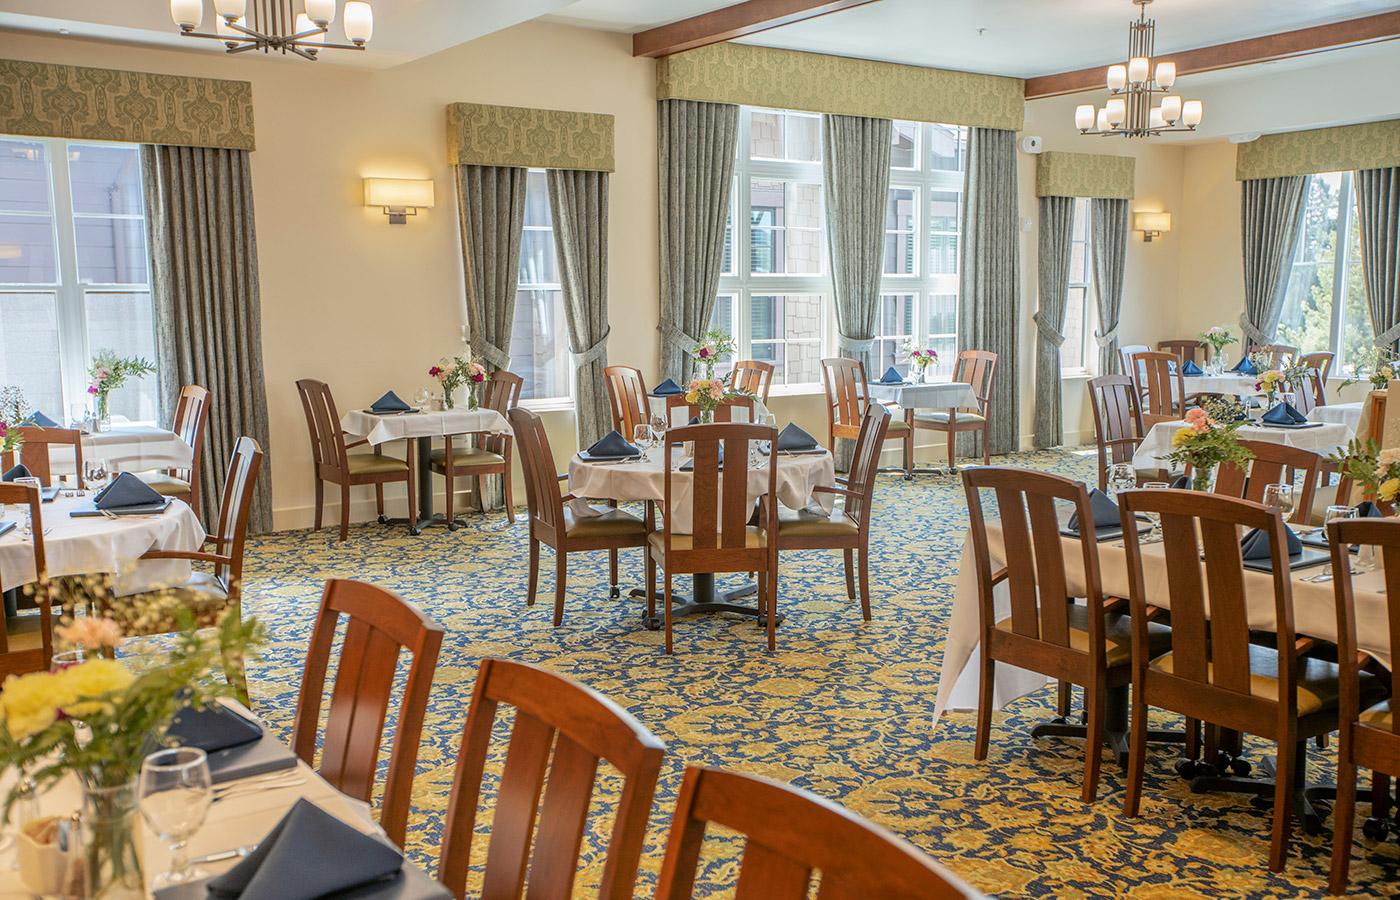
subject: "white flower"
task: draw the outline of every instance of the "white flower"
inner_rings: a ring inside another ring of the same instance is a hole
[[[1382,470],[1386,470],[1395,465],[1400,464],[1400,448],[1389,448],[1380,451],[1377,458],[1378,467]]]

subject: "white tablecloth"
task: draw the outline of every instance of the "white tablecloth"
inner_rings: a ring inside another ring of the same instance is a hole
[[[648,395],[648,410],[650,415],[667,415],[667,407],[668,397],[662,396]],[[678,406],[671,409],[668,421],[671,426],[682,426],[688,423],[690,417],[686,406]],[[755,398],[753,404],[755,421],[761,421],[763,415],[769,411],[762,400]],[[731,422],[748,422],[748,411],[742,405],[732,411]],[[622,436],[630,441],[634,438],[632,434]]]
[[[579,499],[573,505],[576,514],[589,515],[585,498],[599,498],[623,501],[665,500],[664,449],[653,448],[648,460],[618,463],[596,463],[584,461],[576,455],[569,460],[569,490]],[[786,456],[779,454],[777,458],[777,489],[779,502],[790,509],[801,510],[813,504],[827,514],[832,510],[835,497],[829,493],[813,494],[814,487],[834,485],[834,459],[828,451],[818,455]],[[675,472],[672,483],[672,527],[679,533],[690,533],[694,483],[689,472]],[[761,465],[747,469],[747,491],[751,505],[767,489],[769,476],[766,459],[760,455]],[[721,480],[732,471],[732,463],[727,461]],[[684,461],[677,447],[675,465],[680,466]]]
[[[186,442],[172,431],[155,426],[129,424],[115,426],[108,431],[83,435],[81,441],[84,459],[99,458],[106,460],[112,472],[129,471],[135,472],[165,468],[187,468],[192,464],[193,450]],[[75,458],[70,446],[50,445],[50,470],[56,475],[76,475]]]
[[[382,416],[363,410],[351,410],[341,417],[341,426],[347,436],[355,440],[366,439],[373,445],[404,439],[487,432],[494,433],[509,433],[510,427],[503,415],[492,409],[469,410],[463,407],[449,410],[431,411]]]
[[[206,533],[187,503],[174,499],[165,513],[156,516],[72,517],[68,514],[79,505],[90,502],[90,493],[86,499],[61,496],[41,507],[42,526],[50,531],[43,536],[50,577],[104,573],[116,575],[116,590],[123,595],[188,581],[192,567],[188,561],[168,560],[136,562],[148,550],[198,550]],[[21,539],[19,527],[0,537],[0,581],[7,589],[36,580],[32,542]],[[12,504],[5,508],[5,520],[21,522],[20,508]]]
[[[975,709],[978,699],[979,602],[970,532],[964,544],[955,588],[934,713],[935,724],[945,709]],[[1384,572],[1371,571],[1353,577],[1359,647],[1389,668],[1391,664],[1386,599],[1379,591],[1384,588]],[[1292,590],[1296,632],[1329,641],[1337,640],[1334,584],[1302,582],[1322,569],[1309,567],[1292,575]],[[1267,631],[1276,628],[1271,574],[1246,570],[1244,578],[1250,626]],[[998,707],[1049,684],[1049,678],[998,662],[996,669],[994,703]],[[1126,550],[1111,541],[1097,544],[1103,593],[1107,596],[1129,597]],[[1144,586],[1150,603],[1170,607],[1163,543],[1143,544]],[[1085,590],[1082,561],[1077,538],[1064,537],[1066,574],[1072,596]],[[988,522],[988,538],[993,572],[1005,565],[1000,523]],[[1009,588],[1004,582],[995,589],[994,603],[998,619],[1011,614]]]
[[[1183,376],[1183,386],[1188,396],[1199,393],[1206,393],[1239,396],[1253,396],[1257,391],[1258,377],[1233,374],[1216,375]]]
[[[1240,440],[1278,443],[1297,448],[1326,454],[1344,446],[1354,433],[1353,429],[1341,424],[1329,423],[1313,428],[1294,429],[1244,425],[1235,432]],[[1165,464],[1167,455],[1171,452],[1171,440],[1176,431],[1186,424],[1182,421],[1159,423],[1153,426],[1135,452],[1132,463],[1136,469],[1156,468]]]
[[[874,400],[894,403],[905,409],[946,409],[973,408],[977,407],[977,398],[970,384],[954,382],[930,384],[884,385],[872,382],[868,386],[869,397]]]
[[[1341,404],[1333,404],[1315,407],[1307,416],[1312,421],[1345,425],[1353,435],[1358,431],[1362,412],[1363,402]]]

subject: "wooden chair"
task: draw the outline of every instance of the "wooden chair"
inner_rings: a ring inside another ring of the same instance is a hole
[[[516,709],[509,746],[490,817],[491,833],[479,895],[482,900],[515,900],[526,895],[526,875],[529,871],[529,897],[568,898],[572,891],[599,763],[604,760],[622,774],[623,786],[609,830],[609,844],[597,894],[598,900],[631,900],[638,866],[665,745],[627,712],[601,694],[577,682],[532,665],[487,657],[481,662],[463,734],[445,824],[437,879],[457,898],[464,897],[485,769],[498,708],[503,704]]]
[[[686,767],[657,886],[656,900],[692,900],[708,822],[736,831],[745,838],[743,863],[732,871],[734,900],[804,900],[812,896],[833,900],[867,897],[883,900],[957,900],[984,896],[907,841],[831,802],[806,791],[762,777],[709,768]],[[812,892],[813,871],[820,871],[820,892]]]
[[[1144,435],[1157,422],[1181,420],[1185,414],[1185,394],[1183,377],[1176,363],[1176,357],[1169,353],[1147,351],[1134,354],[1131,361],[1139,373],[1137,385],[1141,399],[1140,412]]]
[[[664,622],[666,654],[672,653],[673,576],[679,574],[740,572],[758,573],[758,604],[761,615],[766,612],[768,649],[775,650],[778,569],[777,466],[772,460],[766,467],[767,485],[759,497],[760,508],[755,526],[748,525],[754,514],[754,502],[748,497],[747,476],[722,479],[721,459],[727,460],[731,473],[747,471],[750,441],[777,441],[777,428],[735,422],[675,427],[667,431],[665,445],[667,465],[664,484],[663,529],[647,534],[647,596],[649,616],[655,617],[656,568],[659,563],[664,569]],[[673,448],[687,442],[694,442],[693,471],[689,473],[692,511],[690,533],[678,533],[672,523],[675,471]]]
[[[1091,379],[1087,382],[1094,422],[1099,469],[1099,490],[1107,490],[1109,467],[1114,464],[1130,463],[1143,438],[1136,391],[1132,379],[1125,375],[1104,375]],[[1160,470],[1138,473],[1140,485],[1145,477],[1159,478]]]
[[[754,403],[752,398],[741,396],[721,401],[714,411],[714,421],[728,423],[733,421],[733,414],[736,409],[744,410],[747,414],[744,420],[750,423],[754,421]],[[701,410],[698,405],[687,403],[684,394],[666,397],[666,417],[668,422],[678,421],[673,416],[673,410],[680,408],[685,408],[685,422],[700,416]],[[628,434],[623,436],[630,441],[633,437]]]
[[[187,469],[169,468],[137,473],[140,478],[162,495],[176,497],[190,505],[196,516],[200,517],[200,476],[203,457],[202,444],[209,416],[209,391],[197,385],[186,385],[180,392],[171,429],[193,450],[192,465]]]
[[[906,410],[906,422],[911,428],[941,432],[946,435],[949,467],[955,469],[956,434],[980,431],[982,437],[983,465],[990,465],[990,451],[987,430],[991,415],[991,398],[998,358],[996,354],[984,351],[969,350],[958,353],[953,381],[971,384],[976,398],[976,407],[939,412],[917,413]]]
[[[1187,361],[1196,362],[1198,352],[1202,355],[1199,364],[1208,364],[1212,358],[1212,348],[1209,343],[1196,339],[1172,339],[1158,342],[1157,351],[1175,354],[1180,365],[1184,365]]]
[[[314,379],[301,379],[297,383],[307,421],[313,453],[316,509],[315,530],[321,529],[324,498],[324,483],[328,481],[341,487],[340,512],[340,541],[347,541],[350,512],[350,487],[361,485],[374,485],[379,523],[385,523],[383,486],[388,483],[405,482],[407,491],[409,521],[416,521],[416,474],[413,441],[406,441],[406,458],[400,459],[382,455],[382,447],[376,446],[373,453],[348,453],[347,449],[369,443],[364,439],[347,444],[328,384]]]
[[[756,395],[766,406],[768,401],[775,369],[771,364],[754,360],[743,360],[736,362],[727,380],[732,388]]]
[[[0,454],[0,469],[7,470],[18,463],[23,465],[46,486],[53,486],[49,449],[51,445],[70,445],[73,449],[75,461],[76,483],[80,488],[84,487],[83,478],[83,450],[81,442],[82,433],[75,429],[68,429],[34,426],[21,426],[11,429],[24,440],[18,450]]]
[[[1132,361],[1132,357],[1139,353],[1152,351],[1149,345],[1136,344],[1132,345],[1121,345],[1118,350],[1120,369],[1120,373],[1133,379],[1136,385],[1138,381],[1140,373],[1134,371],[1135,367]]]
[[[859,553],[860,600],[864,620],[870,621],[871,611],[868,566],[869,531],[872,517],[872,500],[879,463],[879,454],[890,418],[888,409],[879,404],[868,404],[857,442],[848,478],[836,478],[836,487],[818,486],[813,489],[813,494],[828,493],[846,498],[843,506],[835,508],[829,518],[814,517],[784,508],[778,511],[778,552],[812,549],[838,549],[843,551],[848,597],[856,600],[855,553]]]
[[[826,358],[821,361],[828,416],[828,448],[834,451],[836,438],[858,439],[863,425],[866,407],[870,404],[866,375],[863,364],[856,360],[845,358]],[[903,447],[903,468],[906,480],[912,478],[914,430],[903,420],[892,419],[886,431],[886,440],[900,440]]]
[[[1065,683],[1083,686],[1087,717],[1086,748],[1082,798],[1086,804],[1095,800],[1105,733],[1106,700],[1109,689],[1128,684],[1131,676],[1129,623],[1121,612],[1110,612],[1102,593],[1096,542],[1080,540],[1081,559],[1075,568],[1084,572],[1084,590],[1071,589],[1055,500],[1071,503],[1080,522],[1093,522],[1087,489],[1082,483],[1053,474],[1007,467],[983,467],[963,471],[978,588],[982,662],[975,759],[986,760],[990,735],[995,668],[998,661],[1037,671]],[[994,492],[1002,531],[1002,559],[1015,562],[994,570],[981,492],[984,488]],[[1010,590],[1011,615],[998,618],[994,597],[996,586],[1005,580]],[[1151,634],[1155,645],[1164,645],[1167,631],[1154,624]],[[1084,595],[1084,606],[1070,601],[1078,593]]]
[[[142,555],[142,560],[187,560],[212,564],[212,572],[195,571],[185,584],[150,592],[145,596],[175,599],[191,612],[200,627],[214,627],[225,614],[241,619],[241,577],[247,528],[255,486],[264,456],[255,440],[244,435],[235,444],[221,499],[217,528],[197,551],[151,550]],[[130,602],[108,600],[103,611],[119,623],[125,635],[162,634],[178,630],[180,624],[175,620],[152,621],[139,615]],[[243,700],[248,696],[243,659],[225,660],[226,676]]]
[[[1326,403],[1324,383],[1318,371],[1314,369],[1308,369],[1300,379],[1301,383],[1290,383],[1288,386],[1294,394],[1292,404],[1298,411],[1305,415],[1310,414],[1313,409]]]
[[[1321,351],[1304,354],[1300,357],[1299,363],[1318,372],[1324,384],[1330,374],[1330,370],[1335,360],[1335,355],[1330,352]],[[1321,398],[1317,405],[1325,405],[1325,398]]]
[[[649,397],[643,377],[638,369],[626,366],[616,365],[603,368],[612,414],[613,429],[629,441],[633,439],[635,426],[649,422]]]
[[[508,434],[477,435],[476,446],[463,447],[460,452],[453,446],[454,435],[445,436],[444,448],[431,450],[431,471],[444,475],[446,482],[446,516],[449,530],[456,530],[454,507],[456,478],[463,475],[474,476],[474,493],[483,512],[482,478],[489,475],[501,475],[503,479],[505,510],[510,524],[515,522],[512,481],[512,453],[513,437]],[[487,381],[482,408],[495,410],[504,417],[509,409],[518,405],[523,383],[522,376],[503,370],[496,370]]]
[[[28,505],[33,536],[31,545],[36,577],[33,600],[38,610],[37,614],[8,616],[0,633],[0,678],[49,670],[52,654],[52,631],[51,594],[48,576],[41,509],[41,492],[32,486],[0,482],[0,509],[9,504]],[[0,583],[0,593],[16,586]]]
[[[1240,440],[1240,444],[1255,455],[1243,466],[1222,466],[1218,471],[1214,492],[1219,495],[1249,500],[1256,503],[1261,503],[1266,485],[1282,483],[1295,484],[1295,473],[1302,473],[1301,489],[1295,494],[1293,511],[1287,522],[1307,524],[1310,518],[1319,474],[1326,458],[1315,452],[1270,442]]]
[[[1276,742],[1277,760],[1269,870],[1281,872],[1286,860],[1295,793],[1305,773],[1305,740],[1338,728],[1337,665],[1305,654],[1317,642],[1296,640],[1290,574],[1282,515],[1250,501],[1179,489],[1120,493],[1120,510],[1125,522],[1142,513],[1160,514],[1164,539],[1166,591],[1171,617],[1170,652],[1155,654],[1147,627],[1149,611],[1160,607],[1160,597],[1146,594],[1142,551],[1136,531],[1130,529],[1126,543],[1133,625],[1131,746],[1124,814],[1138,816],[1145,761],[1148,706],[1174,711],[1192,719]],[[1251,644],[1240,530],[1260,529],[1270,541],[1272,597],[1271,623],[1280,650]]]
[[[1251,346],[1249,354],[1265,354],[1268,358],[1268,368],[1278,369],[1292,364],[1300,355],[1300,349],[1294,346],[1278,344],[1263,344]]]
[[[1390,801],[1391,777],[1400,777],[1400,731],[1395,714],[1395,678],[1358,649],[1356,617],[1349,552],[1350,544],[1374,545],[1382,560],[1385,577],[1385,604],[1392,650],[1400,643],[1400,525],[1393,519],[1362,519],[1331,523],[1328,528],[1332,550],[1338,633],[1338,660],[1342,660],[1340,688],[1337,796],[1332,815],[1334,827],[1330,890],[1333,895],[1343,894],[1347,886],[1357,792],[1357,765],[1372,770],[1372,812],[1363,829],[1369,837],[1384,837]],[[1362,695],[1362,679],[1377,677],[1386,684],[1388,698],[1376,704]]]
[[[618,596],[618,550],[647,545],[647,525],[643,520],[616,508],[607,508],[595,516],[576,517],[565,504],[576,498],[571,494],[561,496],[559,486],[568,476],[555,474],[554,459],[544,427],[538,415],[522,407],[509,409],[507,417],[518,440],[526,487],[530,542],[527,605],[533,606],[536,595],[541,543],[550,546],[556,554],[556,589],[553,622],[556,627],[562,624],[567,575],[567,557],[569,553],[605,550],[609,552],[611,596]]]
[[[326,582],[319,611],[313,628],[294,719],[291,746],[300,759],[313,766],[328,668],[340,617],[346,617],[345,634],[338,658],[322,742],[319,774],[339,791],[368,802],[374,789],[377,761],[401,650],[407,649],[412,656],[397,714],[397,723],[383,790],[380,824],[389,838],[403,848],[419,746],[432,681],[444,629],[398,595],[372,584],[332,578]]]

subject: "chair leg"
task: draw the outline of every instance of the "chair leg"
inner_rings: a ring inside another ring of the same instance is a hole
[[[1333,843],[1329,886],[1331,895],[1341,895],[1345,892],[1349,878],[1349,865],[1352,847],[1352,833],[1354,828],[1357,786],[1357,771],[1353,760],[1349,725],[1343,724],[1339,734],[1338,767],[1336,782],[1336,796],[1332,813],[1333,819]]]
[[[763,577],[760,589],[764,596],[767,613],[767,630],[768,648],[770,652],[774,652],[776,648],[776,621],[777,575],[776,568],[771,568]]]
[[[503,476],[503,487],[505,508],[509,523],[514,524],[515,520],[513,502],[512,477],[512,471],[509,452],[509,446],[506,449],[506,459],[505,472]]]
[[[673,652],[672,641],[672,576],[668,566],[664,576],[664,629],[665,653],[670,656]]]
[[[384,495],[382,482],[374,484],[375,490],[377,515],[381,521],[384,517]]]
[[[445,494],[444,503],[444,513],[449,530],[455,530],[455,486],[456,482],[455,475],[455,467],[448,467],[445,463],[444,468]]]
[[[990,458],[989,431],[985,425],[981,431],[981,438],[983,446],[983,451],[984,465],[990,466]]]
[[[618,586],[619,582],[618,561],[618,551],[615,549],[609,549],[609,583],[610,587],[609,592],[609,598],[620,597],[620,592]]]
[[[951,428],[946,432],[948,465],[950,470],[955,468],[956,433]]]
[[[1072,699],[1072,687],[1071,683],[1063,680],[1058,682],[1057,699],[1057,715],[1066,718],[1070,715]]]
[[[858,554],[860,591],[863,618],[866,622],[871,620],[870,586],[868,568],[868,547],[863,547]]]
[[[1096,798],[1102,758],[1106,695],[1105,675],[1101,671],[1096,678],[1097,683],[1087,686],[1085,690],[1085,703],[1087,714],[1086,745],[1086,753],[1082,799],[1086,803],[1093,803]]]
[[[914,461],[914,442],[913,411],[909,410],[906,414],[906,423],[908,427],[902,442],[903,446],[904,468],[906,479],[912,478]]]
[[[843,551],[846,582],[846,587],[849,599],[855,600],[857,596],[855,581],[855,568],[853,554],[853,550],[847,549]]]
[[[340,541],[344,542],[348,540],[348,528],[350,512],[350,487],[348,482],[341,484],[341,507],[340,512],[341,516],[340,537]]]
[[[556,550],[556,593],[553,623],[556,628],[562,624],[566,582],[567,578],[567,553],[560,548]]]
[[[986,641],[983,641],[981,651],[978,714],[974,751],[974,758],[979,761],[983,761],[987,758],[992,712],[995,662],[987,653]]]
[[[1273,829],[1271,841],[1269,869],[1274,872],[1282,872],[1287,858],[1292,817],[1293,793],[1297,768],[1306,751],[1306,742],[1295,742],[1287,735],[1277,745]]]
[[[1135,683],[1131,692],[1131,714],[1129,760],[1128,771],[1126,775],[1126,791],[1124,803],[1124,812],[1127,817],[1134,818],[1138,816],[1139,812],[1145,763],[1147,736],[1147,704],[1143,701],[1140,685]]]
[[[647,614],[650,619],[654,619],[656,614],[655,587],[656,564],[649,548],[644,548],[646,555],[646,586]]]
[[[1184,754],[1186,758],[1195,760],[1200,758],[1200,720],[1188,717],[1185,722],[1185,730],[1186,736],[1184,748]]]
[[[536,598],[540,553],[540,542],[531,536],[529,543],[529,572],[527,602],[527,606],[533,606]]]
[[[315,511],[314,530],[318,531],[322,528],[324,497],[324,481],[318,477],[315,482]]]

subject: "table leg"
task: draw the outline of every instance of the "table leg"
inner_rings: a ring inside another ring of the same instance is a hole
[[[1128,761],[1130,685],[1108,688],[1105,705],[1104,743],[1113,753],[1118,764],[1126,769]],[[1035,726],[1030,731],[1032,738],[1059,736],[1083,738],[1087,736],[1087,723],[1076,724],[1064,716],[1056,716]],[[1160,743],[1185,743],[1185,732],[1149,729],[1148,741]]]
[[[1236,768],[1236,763],[1244,763],[1238,757],[1222,752],[1222,764],[1216,772],[1206,763],[1183,767],[1182,776],[1188,778],[1192,793],[1224,792],[1273,797],[1275,790],[1276,766],[1274,757],[1266,756],[1259,760],[1260,777],[1243,777],[1250,770],[1247,764]],[[1336,786],[1329,782],[1308,783],[1306,777],[1306,740],[1299,743],[1296,756],[1293,793],[1294,813],[1304,826],[1306,833],[1314,835],[1322,833],[1326,810],[1317,808],[1319,803],[1335,802]],[[1358,785],[1357,796],[1358,805],[1371,802],[1371,791]],[[1223,773],[1228,769],[1241,771],[1241,775],[1232,777]]]
[[[408,523],[410,535],[420,535],[423,529],[430,526],[440,526],[467,525],[459,516],[452,523],[448,522],[445,516],[434,511],[431,459],[432,438],[427,437],[412,438],[416,455],[417,477],[417,520],[411,522],[406,519],[390,519],[391,523]]]
[[[757,594],[757,583],[716,594],[714,573],[698,573],[692,576],[694,593],[690,596],[673,593],[672,617],[706,613],[732,613],[754,617],[761,627],[766,627],[766,618],[761,615],[757,607],[734,603],[733,601]],[[650,617],[643,610],[642,619],[648,630],[660,630],[663,625],[662,616]],[[644,589],[635,589],[629,592],[630,596],[645,599],[646,593]],[[775,623],[780,624],[786,619],[780,612],[775,618]],[[658,587],[658,603],[663,602]]]

